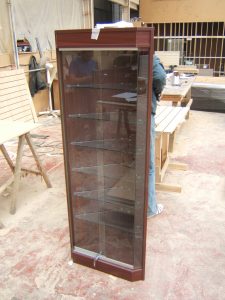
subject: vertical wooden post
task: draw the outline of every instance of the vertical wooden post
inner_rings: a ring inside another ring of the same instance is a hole
[[[84,29],[93,28],[94,26],[94,22],[93,18],[94,14],[93,0],[82,0],[83,12],[83,27]]]
[[[122,6],[122,20],[125,21],[129,22],[130,20],[130,0],[126,0],[126,4]]]
[[[205,34],[206,38],[205,49],[204,65],[205,65],[206,61],[207,51],[208,37],[207,39],[208,33],[208,23],[207,21],[206,33]]]
[[[198,23],[196,22],[195,34],[194,47],[194,55],[193,53],[194,58],[193,59],[195,65],[196,63],[196,51],[197,37],[197,29]]]
[[[225,27],[225,21],[223,24],[223,32],[222,37],[223,35],[221,48],[220,59],[220,70],[219,77],[221,75],[221,71],[222,61],[223,53],[224,41]],[[223,73],[222,75],[224,75]]]
[[[35,150],[35,148],[32,141],[30,137],[30,134],[28,133],[24,136],[26,137],[26,141],[29,146],[35,160],[37,165],[37,167],[39,170],[41,174],[42,177],[43,175],[43,178],[48,188],[51,188],[52,186],[52,185],[43,167]]]
[[[202,51],[202,46],[203,32],[203,23],[201,23],[201,36],[200,40],[199,55],[199,65],[201,65],[201,61],[202,53],[201,55]]]
[[[158,23],[157,34],[157,38],[158,36],[157,41],[157,51],[160,51],[160,47],[159,49],[160,45],[160,23]]]
[[[14,175],[14,181],[13,186],[11,203],[10,212],[11,214],[15,214],[16,210],[16,199],[18,191],[20,178],[21,168],[22,159],[23,149],[25,141],[25,135],[23,135],[19,137],[19,141],[18,145],[16,161]]]
[[[220,23],[218,22],[217,32],[216,45],[214,55],[215,56],[214,63],[214,70],[216,70],[217,64],[216,65],[217,60],[217,56],[218,42],[219,31]]]
[[[164,22],[164,32],[163,45],[163,51],[165,51],[165,43],[166,29],[166,25]]]
[[[6,160],[12,172],[14,172],[14,166],[12,161],[6,150],[5,146],[2,144],[1,146],[0,144],[0,149],[2,152],[2,153]]]
[[[209,67],[211,68],[212,53],[212,46],[213,42],[214,28],[214,23],[213,21],[212,26],[211,39],[210,46],[209,61]]]

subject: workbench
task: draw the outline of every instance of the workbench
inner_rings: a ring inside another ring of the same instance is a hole
[[[187,165],[179,163],[171,163],[169,159],[169,152],[173,152],[175,136],[178,130],[187,117],[193,100],[189,100],[189,103],[185,107],[179,106],[158,105],[157,108],[155,118],[155,129],[156,133],[155,148],[155,165],[156,187],[159,190],[177,192],[181,192],[181,186],[175,185],[169,185],[162,182],[165,174],[168,168],[183,170],[187,170]],[[128,115],[135,111],[136,103],[120,103],[119,110],[119,116],[117,126],[117,135],[119,135],[121,129],[125,125],[128,136],[132,133],[131,129],[128,123],[127,124],[129,118]],[[102,101],[100,102],[106,104],[114,105],[117,103],[113,102],[106,102]]]
[[[191,97],[191,88],[193,81],[194,83],[195,78],[194,76],[190,77],[180,77],[180,85],[174,86],[176,85],[172,85],[172,76],[168,78],[167,77],[166,85],[163,90],[161,96],[160,100],[163,101],[171,101],[173,105],[173,106],[177,106],[179,103],[184,106],[190,101]]]
[[[181,75],[181,73],[192,74],[197,74],[199,73],[199,69],[197,69],[197,66],[193,65],[180,65],[176,67],[175,66],[174,70],[179,72]]]
[[[179,163],[171,163],[169,159],[169,152],[173,152],[173,145],[176,132],[185,120],[189,112],[191,103],[185,107],[180,106],[176,107],[170,106],[164,106],[158,105],[155,118],[155,129],[156,133],[155,148],[155,167],[156,183],[156,187],[158,190],[178,192],[181,192],[181,187],[177,185],[169,185],[162,182],[165,174],[168,168],[183,170],[187,170],[187,165]]]

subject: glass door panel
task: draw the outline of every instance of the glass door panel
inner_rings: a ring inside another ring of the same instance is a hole
[[[102,50],[82,49],[84,50],[62,51],[63,101],[68,153],[69,179],[69,184],[72,196],[72,215],[74,238],[74,251],[87,254],[95,260],[109,261],[133,269],[143,268],[143,245],[145,186],[147,117],[148,98],[146,86],[148,77],[148,53],[135,50]]]

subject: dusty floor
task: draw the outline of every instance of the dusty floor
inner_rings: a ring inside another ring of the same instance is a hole
[[[18,198],[16,215],[9,215],[9,198],[6,193],[0,196],[0,219],[4,224],[4,228],[0,230],[0,300],[7,300],[52,300],[87,300],[91,299],[102,300],[139,300],[225,300],[225,133],[225,114],[192,111],[190,118],[182,127],[177,136],[175,150],[172,156],[174,160],[187,163],[189,167],[189,171],[168,171],[164,182],[182,184],[182,194],[158,192],[158,202],[164,203],[165,211],[160,215],[148,220],[146,275],[145,281],[131,283],[97,271],[75,264],[70,265],[70,250],[61,140],[60,121],[56,119],[41,120],[45,125],[34,133],[38,134],[34,140],[40,147],[39,151],[50,176],[53,185],[53,189],[47,189],[42,181],[38,177],[30,176],[23,178]],[[10,174],[0,156],[0,183]],[[11,157],[15,146],[13,142],[8,145],[11,150]]]

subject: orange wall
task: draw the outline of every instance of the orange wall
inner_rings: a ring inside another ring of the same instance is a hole
[[[151,23],[162,23],[166,22],[170,23],[177,22],[207,22],[225,21],[225,0],[140,0],[140,14],[142,22]]]

